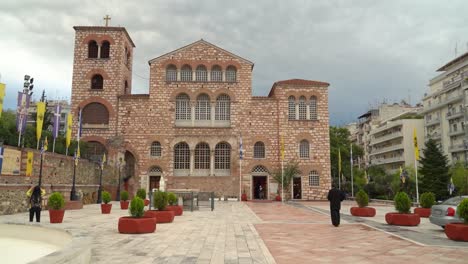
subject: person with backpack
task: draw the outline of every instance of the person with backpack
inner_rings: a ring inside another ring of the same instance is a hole
[[[26,193],[29,198],[30,207],[29,212],[29,218],[30,222],[33,222],[34,214],[36,218],[36,222],[40,222],[40,217],[42,206],[42,196],[45,195],[45,190],[40,188],[39,186],[37,186],[30,188]]]

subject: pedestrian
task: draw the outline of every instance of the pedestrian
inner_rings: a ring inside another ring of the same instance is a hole
[[[37,186],[30,188],[26,193],[29,198],[30,207],[29,212],[29,221],[33,223],[34,214],[36,218],[36,222],[40,222],[40,217],[42,206],[42,196],[45,195],[45,190],[40,188],[39,186]]]
[[[259,199],[264,199],[263,188],[261,184],[259,187]]]
[[[332,189],[329,191],[328,195],[328,199],[330,202],[330,211],[332,223],[335,227],[338,227],[340,223],[340,217],[341,201],[345,200],[345,196],[344,192],[337,188],[336,189],[336,185],[333,185]]]

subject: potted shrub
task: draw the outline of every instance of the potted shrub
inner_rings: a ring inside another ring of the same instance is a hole
[[[410,213],[411,201],[406,193],[402,192],[398,192],[394,198],[395,208],[398,212],[386,213],[385,218],[386,222],[391,225],[410,226],[415,226],[419,225],[420,221],[420,217],[418,214],[414,214]]]
[[[144,201],[139,197],[134,197],[131,202],[129,211],[131,215],[130,217],[119,217],[118,228],[119,233],[129,234],[133,234],[152,233],[156,230],[156,219],[152,217],[144,217]]]
[[[64,209],[65,203],[63,195],[59,192],[56,192],[52,193],[48,200],[48,207],[50,219],[50,223],[62,223],[65,211]]]
[[[175,215],[174,211],[165,210],[168,203],[168,196],[166,192],[160,191],[158,191],[154,193],[153,197],[153,201],[154,207],[158,209],[159,210],[149,210],[145,212],[145,216],[154,217],[156,218],[158,223],[169,223],[173,221],[175,216]]]
[[[181,216],[183,213],[183,206],[179,206],[178,203],[178,197],[174,193],[170,192],[168,194],[168,201],[169,205],[167,206],[167,210],[174,211],[175,216]]]
[[[146,190],[142,188],[140,190],[139,188],[136,194],[136,196],[140,197],[143,201],[144,199],[144,205],[147,206],[148,206],[150,201],[148,200],[150,199],[146,199]]]
[[[420,197],[420,202],[421,208],[416,208],[414,209],[414,213],[419,215],[420,217],[424,217],[426,218],[430,216],[431,212],[431,208],[435,203],[435,194],[431,192],[425,192],[427,193],[423,193]]]
[[[127,191],[122,191],[120,194],[120,205],[122,210],[124,210],[128,209],[129,205],[129,200],[128,202],[129,196],[129,195]]]
[[[363,190],[362,189],[357,192],[356,197],[356,201],[358,205],[358,207],[352,207],[351,206],[350,211],[353,216],[368,217],[373,217],[377,214],[375,208],[369,207],[367,206],[369,202],[369,199],[367,193]]]
[[[447,224],[445,227],[445,233],[449,239],[453,240],[460,241],[468,242],[468,198],[466,198],[458,205],[457,209],[457,213],[464,221],[464,223],[455,223]]]
[[[112,206],[112,204],[110,204],[111,198],[110,193],[106,191],[103,191],[102,194],[102,199],[103,203],[101,205],[101,210],[102,214],[110,214]]]

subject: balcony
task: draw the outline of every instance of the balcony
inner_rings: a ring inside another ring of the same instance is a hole
[[[387,122],[384,126],[378,127],[372,130],[370,134],[373,135],[377,134],[378,133],[389,129],[394,127],[401,126],[402,126],[403,122],[402,120],[398,120],[394,121],[391,121]]]
[[[445,106],[448,104],[452,104],[462,100],[464,98],[462,94],[455,94],[437,102],[436,102],[429,106],[425,107],[421,114],[426,114],[429,112],[436,110]]]
[[[463,151],[468,150],[467,146],[464,145],[466,144],[454,144],[450,146],[449,147],[449,152],[459,152]]]
[[[425,125],[426,127],[436,125],[440,125],[440,118],[436,118],[438,119],[428,120],[426,120]]]
[[[397,150],[404,149],[404,148],[403,144],[398,144],[387,147],[372,150],[372,151],[369,156],[376,155],[388,152]]]
[[[405,161],[403,156],[398,156],[400,157],[395,157],[383,159],[375,159],[371,160],[371,165],[379,165],[393,163],[399,162],[403,162]]]
[[[430,138],[434,140],[440,140],[441,138],[441,134],[439,132],[435,132],[433,133],[427,133],[429,134],[425,136],[428,138]]]
[[[370,145],[374,145],[382,142],[397,138],[402,137],[403,137],[403,133],[401,132],[396,132],[380,137],[371,139]]]
[[[459,129],[461,130],[457,130],[453,131],[454,130],[449,131],[448,135],[451,136],[456,136],[461,135],[465,133],[463,129]]]
[[[462,111],[454,112],[449,112],[446,114],[447,120],[455,119],[456,118],[463,117],[465,111],[463,109]]]

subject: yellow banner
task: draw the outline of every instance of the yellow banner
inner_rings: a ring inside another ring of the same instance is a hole
[[[69,148],[71,140],[72,126],[72,124],[73,118],[71,113],[69,113],[67,117],[66,137],[66,148]]]
[[[5,89],[6,85],[2,83],[0,83],[0,118],[2,113],[3,107],[3,102],[5,94]]]
[[[38,143],[39,142],[41,137],[43,124],[45,112],[45,102],[37,102],[36,106],[37,110],[36,130],[36,135]]]
[[[33,167],[33,159],[34,153],[32,151],[28,151],[27,154],[27,161],[26,172],[26,176],[30,177],[31,175],[32,177]]]
[[[281,138],[281,158],[284,162],[285,147],[284,146],[284,139],[282,135]]]
[[[417,137],[416,129],[415,127],[413,133],[414,149],[415,159],[418,160],[419,160],[419,150],[418,146]]]

